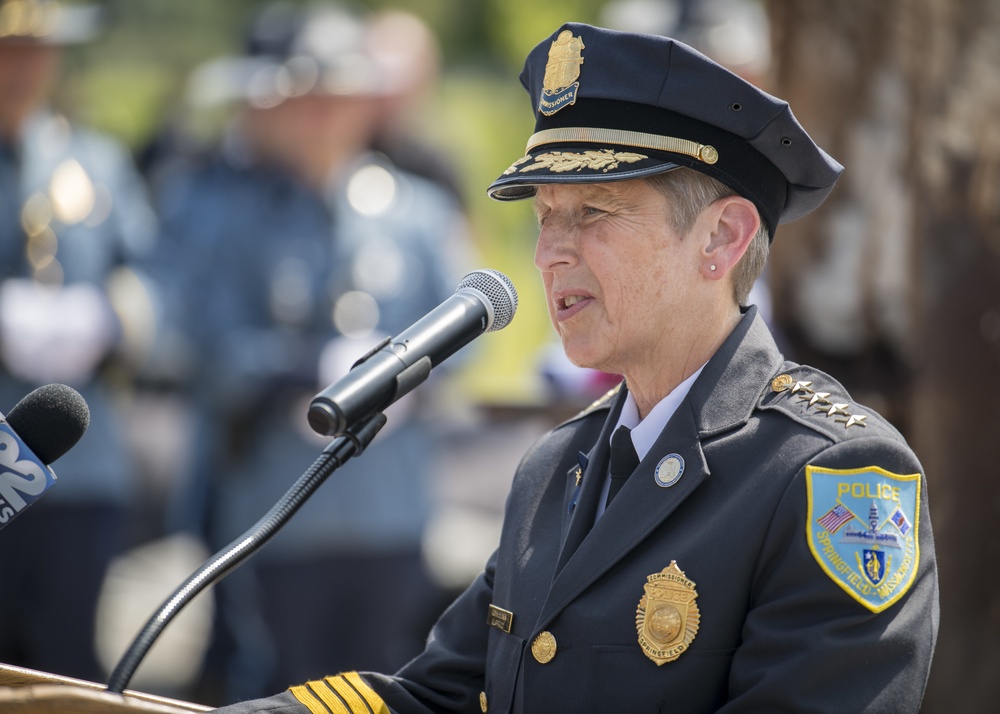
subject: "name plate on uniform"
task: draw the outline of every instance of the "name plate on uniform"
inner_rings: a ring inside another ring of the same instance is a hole
[[[506,633],[510,633],[511,631],[513,616],[512,612],[497,607],[491,604],[489,607],[488,619],[487,621],[489,626],[495,627]]]

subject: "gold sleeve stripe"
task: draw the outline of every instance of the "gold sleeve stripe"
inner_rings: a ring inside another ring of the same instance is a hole
[[[343,700],[332,690],[327,680],[316,680],[308,682],[308,685],[319,698],[332,714],[355,714],[355,712],[345,704]]]
[[[289,689],[295,698],[309,710],[310,714],[391,714],[390,710],[381,698],[361,677],[356,671],[308,682],[304,685],[296,686]]]
[[[297,700],[307,708],[311,714],[329,714],[329,710],[315,697],[306,685],[300,685],[289,688],[289,690]]]
[[[586,143],[613,144],[639,148],[659,150],[689,155],[707,164],[715,164],[720,156],[714,147],[686,139],[626,130],[586,127],[563,127],[543,130],[532,135],[528,140],[525,153],[530,154],[536,147],[551,143]]]
[[[351,714],[371,714],[371,710],[368,705],[351,685],[341,676],[335,677],[328,677],[325,681],[345,702]]]
[[[360,695],[364,698],[373,714],[391,714],[389,709],[381,698],[361,677],[357,672],[348,672],[341,676],[355,688]]]

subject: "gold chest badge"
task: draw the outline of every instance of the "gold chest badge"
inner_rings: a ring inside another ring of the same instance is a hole
[[[579,87],[578,79],[583,61],[582,51],[585,47],[581,37],[574,37],[571,31],[565,30],[551,43],[543,79],[543,90],[539,100],[538,111],[548,117],[565,107],[574,104],[576,100],[576,92]]]
[[[700,612],[696,604],[697,595],[694,582],[686,578],[684,572],[680,570],[675,561],[671,561],[670,565],[660,572],[648,576],[636,613],[636,625],[639,643],[645,654],[659,666],[676,659],[688,648],[698,632],[700,621]]]

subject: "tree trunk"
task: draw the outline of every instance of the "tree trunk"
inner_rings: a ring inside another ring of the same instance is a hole
[[[1000,698],[1000,504],[1000,172],[1000,4],[994,0],[836,0],[768,0],[774,46],[775,93],[789,100],[802,124],[847,169],[826,205],[810,217],[778,229],[770,270],[776,324],[786,337],[791,357],[831,371],[859,401],[879,410],[904,432],[927,471],[941,587],[941,632],[923,712],[979,711]]]

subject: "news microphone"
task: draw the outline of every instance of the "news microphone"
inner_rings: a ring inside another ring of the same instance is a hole
[[[313,398],[308,411],[308,421],[313,430],[320,434],[330,436],[342,435],[358,420],[383,410],[428,378],[431,369],[484,332],[501,330],[511,322],[517,307],[517,293],[512,283],[503,273],[488,269],[480,269],[467,274],[460,282],[455,293],[395,338],[387,338],[357,362],[346,375],[329,386]]]
[[[42,496],[56,481],[56,476],[49,466],[79,441],[89,425],[89,408],[81,395],[70,387],[60,384],[50,384],[34,390],[15,405],[5,419],[0,414],[0,529]]]

